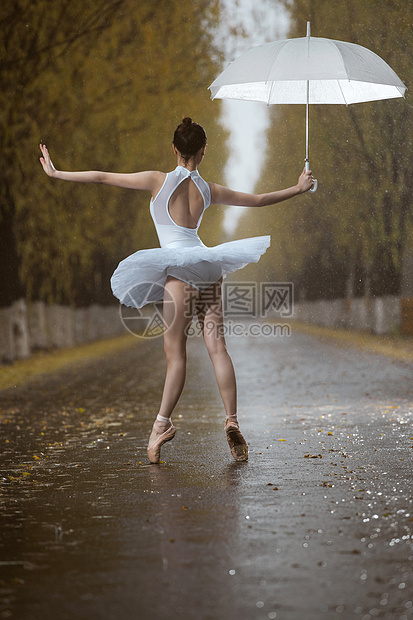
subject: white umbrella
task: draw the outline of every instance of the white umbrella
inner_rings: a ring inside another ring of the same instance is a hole
[[[307,22],[307,37],[277,41],[252,48],[233,61],[216,79],[210,86],[212,99],[237,99],[264,102],[268,104],[306,104],[306,146],[305,169],[309,170],[309,104],[348,104],[400,97],[404,97],[406,87],[386,62],[367,48],[351,43],[310,36],[310,22]],[[314,187],[312,191],[316,191],[316,180]]]

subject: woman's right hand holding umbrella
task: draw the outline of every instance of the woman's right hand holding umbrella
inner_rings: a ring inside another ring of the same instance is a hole
[[[313,188],[314,183],[314,179],[313,179],[311,170],[306,171],[304,167],[303,171],[300,176],[298,182],[298,186],[300,189],[300,193],[304,193],[307,192]]]

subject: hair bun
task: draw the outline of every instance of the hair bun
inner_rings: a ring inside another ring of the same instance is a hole
[[[182,121],[175,131],[173,141],[174,146],[176,147],[183,159],[187,161],[192,157],[196,155],[200,149],[206,145],[207,139],[206,134],[203,128],[189,117],[184,117]]]

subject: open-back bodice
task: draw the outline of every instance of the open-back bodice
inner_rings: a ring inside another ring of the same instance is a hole
[[[161,247],[179,247],[204,246],[198,235],[198,230],[205,210],[211,203],[211,197],[209,185],[204,181],[197,171],[190,171],[180,165],[174,171],[167,173],[164,183],[155,198],[150,201],[150,212],[155,225]],[[191,228],[179,225],[174,221],[169,210],[170,201],[175,191],[184,180],[189,178],[193,182],[201,194],[203,201],[203,208],[195,228]]]

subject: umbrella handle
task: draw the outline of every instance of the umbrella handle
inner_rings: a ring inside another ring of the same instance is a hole
[[[309,193],[315,193],[317,189],[318,184],[317,179],[313,179],[314,183],[313,187],[309,190],[308,189]],[[308,172],[309,170],[309,162],[306,158],[305,163],[305,171]]]
[[[314,183],[312,188],[308,191],[311,193],[315,193],[317,189],[318,184],[317,179],[313,179],[313,183]]]

